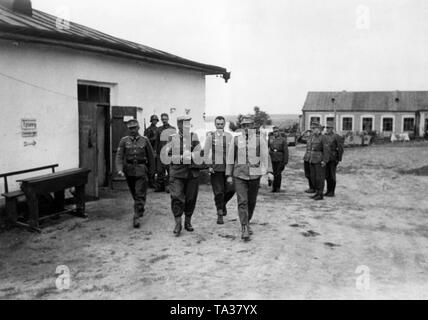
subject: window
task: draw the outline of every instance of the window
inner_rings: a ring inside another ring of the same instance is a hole
[[[310,117],[310,125],[311,125],[315,122],[321,123],[320,122],[320,117]]]
[[[343,117],[342,120],[342,131],[352,131],[353,129],[353,118],[351,117]]]
[[[329,123],[334,123],[335,122],[335,118],[333,117],[326,117],[326,124]]]
[[[373,131],[373,118],[369,117],[363,117],[362,120],[362,130],[368,132],[369,132]]]
[[[403,131],[414,131],[415,125],[415,119],[413,118],[404,118],[403,121]]]
[[[383,132],[392,132],[393,130],[393,118],[385,117],[387,118],[383,118],[382,123]]]

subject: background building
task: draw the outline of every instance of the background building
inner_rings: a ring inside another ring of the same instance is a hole
[[[428,129],[428,91],[401,91],[379,92],[309,92],[306,99],[303,109],[303,115],[301,121],[301,130],[308,130],[311,122],[316,120],[325,125],[327,121],[335,119],[335,110],[336,112],[336,132],[343,134],[348,132],[375,131],[380,135],[389,136],[392,134],[413,133],[417,136],[423,136]]]
[[[31,1],[19,0],[0,0],[0,105],[2,113],[0,120],[1,153],[0,162],[1,172],[15,171],[57,163],[64,169],[76,167],[86,167],[92,170],[87,190],[88,194],[97,197],[99,186],[107,185],[114,171],[114,157],[119,140],[126,132],[124,121],[134,117],[140,121],[142,128],[145,123],[149,124],[150,115],[166,112],[170,115],[170,123],[175,124],[177,115],[191,114],[195,128],[204,128],[205,94],[205,75],[220,75],[227,81],[230,76],[226,69],[189,60],[139,44],[117,38],[78,24],[70,22],[32,8]],[[4,190],[1,182],[0,193]]]

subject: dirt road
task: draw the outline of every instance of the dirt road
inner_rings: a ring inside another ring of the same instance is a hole
[[[0,233],[0,298],[5,299],[273,299],[303,298],[316,299],[428,298],[428,176],[407,174],[403,172],[427,166],[428,143],[346,149],[338,174],[337,198],[314,202],[302,191],[306,188],[301,161],[305,146],[291,148],[291,161],[284,172],[283,193],[271,194],[265,182],[261,188],[253,225],[254,235],[249,244],[241,241],[235,198],[229,203],[225,226],[217,226],[211,186],[202,185],[194,218],[195,233],[184,232],[178,240],[171,234],[174,225],[168,194],[149,193],[146,213],[141,230],[131,228],[131,199],[126,191],[105,191],[102,200],[88,204],[89,220],[64,217],[43,228],[42,235],[16,230]],[[70,289],[61,291],[56,288],[56,268],[61,265],[67,266],[71,274]]]

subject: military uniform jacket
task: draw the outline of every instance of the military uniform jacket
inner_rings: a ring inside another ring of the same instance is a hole
[[[159,140],[159,128],[156,126],[152,124],[145,130],[144,135],[149,140],[152,147],[155,152],[157,149],[157,144]]]
[[[230,145],[228,155],[226,170],[226,175],[231,176],[245,180],[253,180],[258,179],[267,172],[272,173],[272,163],[269,155],[268,144],[265,137],[258,134],[256,136],[256,143],[249,142],[251,138],[249,138],[244,134],[243,135],[234,137],[233,141]],[[258,163],[252,163],[249,154],[255,155],[261,159]]]
[[[328,142],[328,140],[324,135],[320,134],[321,135],[315,135],[315,134],[309,139],[310,141],[310,157],[309,161],[311,164],[315,164],[323,162],[326,163],[328,162],[330,154],[330,150]]]
[[[272,163],[273,162],[281,162],[284,166],[288,164],[289,156],[287,139],[286,137],[278,136],[280,137],[271,136],[269,140],[269,151]]]
[[[174,133],[176,133],[176,128],[168,124],[167,126],[161,125],[163,126],[158,127],[158,140],[156,144],[156,151],[157,155],[160,155],[162,148],[166,145],[168,141],[168,137],[169,137]],[[163,137],[162,134],[165,130],[168,130],[167,136],[165,138],[165,133]]]
[[[123,171],[127,175],[140,177],[154,174],[155,168],[154,153],[149,141],[146,137],[138,135],[135,138],[131,136],[127,136],[121,139],[117,152],[116,159],[116,163],[117,171]]]
[[[204,150],[205,162],[208,166],[212,168],[216,172],[226,172],[227,155],[229,151],[229,147],[231,142],[233,138],[231,134],[227,132],[219,133],[214,131],[208,133],[206,138]],[[220,162],[219,158],[222,158],[222,162]]]
[[[182,134],[177,133],[170,136],[167,150],[169,155],[171,156],[172,162],[170,165],[170,176],[183,179],[199,177],[200,173],[200,169],[195,164],[193,160],[193,156],[199,157],[201,164],[203,163],[203,151],[201,155],[200,143],[198,137],[196,133],[191,133],[191,141],[186,141]],[[190,150],[192,153],[192,160],[187,160],[183,159],[183,152],[186,150]]]
[[[334,161],[338,162],[342,161],[344,150],[341,138],[338,134],[334,133],[330,133],[332,134],[327,134],[325,135],[328,140],[329,146],[330,146],[329,150],[330,152],[329,161]]]

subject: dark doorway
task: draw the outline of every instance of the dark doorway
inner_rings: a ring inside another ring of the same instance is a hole
[[[110,113],[110,88],[90,85],[84,85],[78,84],[79,115],[79,166],[83,168],[87,168],[91,170],[86,190],[86,194],[90,197],[95,198],[99,198],[99,187],[108,185],[108,179],[110,172]]]

